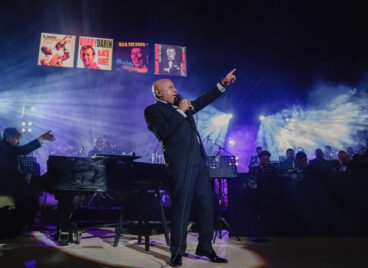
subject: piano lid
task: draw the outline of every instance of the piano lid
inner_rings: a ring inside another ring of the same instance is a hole
[[[92,158],[96,159],[100,159],[102,158],[107,159],[105,158],[112,159],[128,162],[131,162],[137,159],[141,158],[141,156],[136,156],[135,154],[131,155],[112,154],[110,154],[98,153],[98,154],[93,155]]]

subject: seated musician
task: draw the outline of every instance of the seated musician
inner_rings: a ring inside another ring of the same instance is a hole
[[[11,238],[20,234],[25,225],[33,219],[38,209],[38,195],[40,192],[37,187],[31,187],[26,181],[25,176],[20,173],[18,169],[18,157],[29,153],[39,148],[44,141],[53,141],[54,137],[50,130],[28,144],[22,146],[18,146],[23,135],[15,128],[5,128],[3,132],[3,137],[0,143],[0,168],[1,172],[0,177],[0,196],[5,196],[14,200],[15,209],[8,216],[5,223],[3,220],[1,228],[6,229],[6,231],[1,233],[7,238]]]
[[[96,193],[87,195],[79,195],[79,197],[81,204],[88,206],[89,205],[94,201],[94,205],[97,206],[106,203],[106,201],[113,200],[113,201],[120,197],[116,194],[112,193],[108,193],[98,192],[100,193]],[[106,138],[106,136],[101,137],[101,135],[94,140],[94,146],[91,151],[88,152],[88,157],[92,157],[97,154],[112,154],[113,152],[112,147]]]
[[[258,157],[260,161],[260,164],[257,166],[255,166],[250,169],[250,173],[254,173],[271,172],[276,172],[277,170],[277,168],[275,166],[271,165],[270,158],[271,154],[269,151],[265,150],[259,152]]]
[[[324,159],[325,156],[323,150],[319,148],[318,147],[315,151],[315,159],[313,159],[309,161],[309,165],[315,169],[315,170],[320,171],[329,169],[329,165],[327,160]]]
[[[256,153],[255,155],[251,157],[250,162],[248,166],[249,170],[250,170],[254,167],[258,166],[259,164],[259,159],[258,154],[262,151],[262,147],[261,146],[257,146],[256,149]]]
[[[338,159],[340,163],[339,172],[344,172],[342,173],[351,172],[353,171],[353,167],[350,159],[349,158],[349,154],[345,151],[342,150],[338,152]]]
[[[299,151],[296,155],[296,160],[297,170],[300,172],[307,171],[311,171],[312,169],[308,162],[308,159],[306,153],[302,152],[304,151]]]
[[[91,157],[95,155],[96,154],[102,153],[106,153],[107,154],[112,153],[112,149],[110,144],[107,142],[105,137],[97,137],[94,142],[94,146],[92,150],[90,152],[89,150],[88,156]]]
[[[288,148],[286,151],[286,158],[281,164],[284,169],[292,169],[296,168],[295,152],[292,148]]]

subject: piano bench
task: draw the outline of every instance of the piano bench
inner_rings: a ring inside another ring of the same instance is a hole
[[[167,223],[165,214],[162,202],[160,193],[161,185],[161,181],[139,180],[128,182],[127,189],[138,190],[141,196],[140,203],[139,229],[138,239],[138,243],[141,243],[143,234],[145,238],[145,250],[149,252],[150,232],[148,215],[147,211],[148,193],[150,190],[154,190],[156,197],[159,203],[161,219],[162,224],[164,231],[166,243],[169,247],[170,244]],[[122,230],[123,218],[123,213],[121,213],[117,227],[115,229],[115,234],[114,247],[118,246],[119,241]]]

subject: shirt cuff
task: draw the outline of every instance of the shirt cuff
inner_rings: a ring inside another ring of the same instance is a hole
[[[186,118],[187,118],[187,114],[186,116],[185,112],[178,108],[177,110],[176,108],[177,112],[178,112]]]
[[[39,137],[38,140],[41,145],[43,144],[44,140],[42,137]]]
[[[222,93],[226,91],[226,88],[222,86],[220,82],[218,82],[217,85],[216,85],[220,92],[222,92]]]

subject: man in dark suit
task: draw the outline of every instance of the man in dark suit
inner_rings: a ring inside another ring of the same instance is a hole
[[[186,247],[187,226],[188,222],[192,199],[194,194],[198,199],[198,206],[200,210],[200,228],[196,255],[209,257],[211,262],[223,263],[227,263],[226,259],[217,256],[212,247],[211,242],[213,235],[213,215],[212,192],[210,180],[207,167],[205,161],[206,155],[193,118],[193,114],[201,110],[220,96],[225,90],[225,86],[232,84],[236,78],[234,74],[236,69],[232,69],[213,89],[191,102],[178,96],[176,89],[172,81],[168,79],[161,79],[154,82],[152,89],[157,102],[147,107],[144,114],[148,129],[153,132],[156,137],[161,143],[166,163],[170,176],[170,186],[172,203],[171,252],[171,259],[169,264],[174,267],[182,266],[182,257],[185,253]]]
[[[295,152],[294,149],[290,148],[289,147],[286,151],[286,159],[284,161],[280,162],[280,165],[281,169],[292,169],[296,168]]]
[[[329,171],[331,167],[330,168],[329,161],[328,161],[324,159],[324,153],[322,149],[318,148],[315,151],[315,159],[310,160],[309,163],[310,166],[317,171]]]
[[[249,170],[250,170],[254,167],[258,166],[259,164],[259,159],[258,154],[262,151],[262,147],[261,146],[257,146],[256,149],[256,155],[252,156],[250,160],[250,162],[248,166]]]
[[[164,74],[179,75],[181,74],[181,55],[177,55],[176,49],[173,47],[168,47],[167,46],[166,51],[167,58],[163,57],[162,68]]]
[[[7,222],[5,224],[9,230],[6,234],[8,238],[18,235],[27,222],[33,217],[38,207],[38,196],[34,196],[35,189],[27,186],[25,175],[22,175],[19,171],[18,156],[25,155],[39,148],[44,141],[53,141],[54,137],[50,131],[45,133],[28,144],[22,146],[18,146],[22,135],[16,128],[5,128],[3,132],[3,137],[0,143],[0,168],[1,172],[0,177],[0,195],[11,197],[14,201],[15,205],[15,210],[11,212]]]

